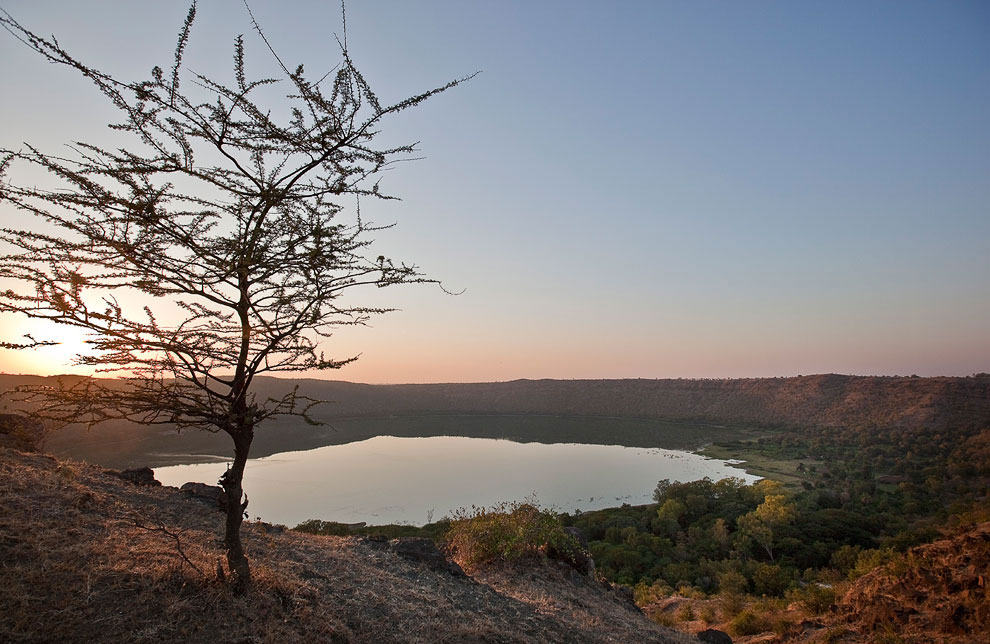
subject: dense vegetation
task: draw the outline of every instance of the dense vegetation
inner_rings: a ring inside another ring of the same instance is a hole
[[[987,507],[990,484],[990,429],[963,428],[951,432],[861,427],[853,429],[790,429],[750,441],[732,441],[718,445],[725,452],[778,464],[792,464],[783,482],[767,479],[748,486],[741,479],[703,480],[683,483],[660,480],[654,494],[655,504],[621,507],[561,516],[562,525],[579,527],[587,538],[599,574],[610,581],[636,586],[641,597],[662,595],[680,589],[691,593],[782,596],[815,581],[826,582],[858,576],[911,546],[933,539],[941,528],[974,509]],[[385,534],[391,537],[417,535],[450,541],[451,521],[447,519],[419,528],[411,526],[352,526],[312,519],[296,529],[323,534]],[[505,525],[512,524],[516,517],[510,510],[505,513]],[[452,522],[462,527],[473,524]]]
[[[839,612],[866,623],[879,618],[889,630],[891,606],[854,598],[887,591],[876,583],[917,568],[916,544],[932,541],[950,527],[990,520],[990,430],[975,424],[953,430],[860,426],[848,429],[794,428],[774,431],[755,439],[724,442],[706,450],[720,456],[745,458],[749,468],[768,477],[751,486],[738,479],[657,483],[653,504],[560,515],[525,507],[526,512],[515,512],[516,507],[459,522],[460,549],[478,548],[483,560],[513,561],[515,553],[552,550],[545,535],[577,526],[587,539],[598,577],[634,587],[635,602],[656,622],[690,632],[713,625],[738,637],[769,632],[807,642],[802,624],[817,623],[824,642],[849,630]],[[926,606],[908,601],[903,607],[918,624],[897,626],[905,632],[914,628],[919,639],[890,641],[930,641],[930,632],[979,632],[973,625],[986,617],[982,577],[975,578],[968,549],[947,573],[937,561],[914,575],[940,584]],[[448,519],[418,529],[411,526],[359,527],[311,521],[296,529],[343,534],[354,532],[430,536],[450,547],[454,531]],[[942,604],[953,606],[953,619],[945,623]],[[954,586],[957,577],[968,583]]]
[[[963,428],[951,432],[860,427],[846,430],[788,430],[750,442],[738,442],[721,446],[731,452],[760,456],[767,460],[796,463],[789,485],[767,479],[751,486],[734,479],[682,483],[661,481],[655,492],[655,505],[621,507],[562,517],[566,524],[580,527],[588,538],[598,570],[608,579],[637,586],[640,594],[662,594],[681,587],[704,593],[716,592],[779,596],[810,581],[832,581],[861,573],[910,546],[933,539],[938,529],[972,508],[986,505],[990,475],[990,430]]]

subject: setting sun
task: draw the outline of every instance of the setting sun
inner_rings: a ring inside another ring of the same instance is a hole
[[[81,366],[75,363],[78,356],[90,353],[92,348],[86,343],[86,333],[76,328],[43,321],[24,319],[11,316],[3,316],[0,326],[3,330],[2,340],[10,342],[26,342],[28,334],[37,341],[53,341],[59,344],[38,347],[31,349],[0,349],[0,372],[46,375],[67,374],[67,373],[88,375],[93,373],[93,368],[86,366]]]

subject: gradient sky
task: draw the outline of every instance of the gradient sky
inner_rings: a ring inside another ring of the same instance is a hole
[[[388,141],[421,141],[422,161],[399,165],[382,184],[404,201],[365,207],[376,221],[399,223],[380,237],[382,253],[413,261],[462,295],[453,297],[428,286],[371,292],[369,302],[402,308],[366,328],[343,331],[327,349],[337,357],[360,352],[359,362],[321,377],[368,382],[490,381],[523,378],[713,377],[780,376],[814,373],[961,375],[990,370],[990,4],[983,2],[590,2],[353,0],[347,8],[348,42],[354,59],[381,98],[395,100],[481,69],[476,79],[396,119],[383,133]],[[75,55],[122,78],[144,77],[155,63],[167,68],[186,7],[180,2],[0,0],[25,27],[55,35]],[[69,140],[100,140],[114,116],[92,89],[66,69],[48,65],[6,34],[0,34],[0,143],[11,148],[25,140],[53,152]],[[339,7],[334,2],[255,2],[254,11],[283,60],[322,73],[338,61]],[[204,0],[185,60],[191,69],[229,75],[233,37],[251,31],[245,11],[235,0]],[[61,372],[52,355],[0,353],[0,371]],[[248,37],[248,70],[272,68],[261,43]]]

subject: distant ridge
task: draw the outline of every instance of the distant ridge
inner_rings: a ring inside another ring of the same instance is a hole
[[[377,385],[314,379],[260,378],[256,381],[258,396],[281,394],[298,385],[299,393],[334,403],[320,407],[319,416],[329,418],[423,413],[502,414],[541,414],[620,417],[753,424],[771,426],[855,427],[859,426],[902,427],[990,426],[990,373],[964,377],[901,377],[824,374],[781,378],[708,379],[516,380],[507,382]],[[41,384],[58,378],[0,374],[0,392],[21,384]]]
[[[491,383],[373,385],[327,380],[261,378],[257,380],[257,396],[279,396],[298,386],[300,394],[333,402],[319,406],[313,415],[328,424],[314,428],[289,417],[273,419],[258,432],[252,451],[257,456],[361,440],[397,429],[394,423],[365,422],[359,426],[341,419],[372,419],[392,416],[429,417],[440,415],[539,415],[659,420],[710,426],[684,430],[698,446],[712,439],[713,426],[918,430],[953,433],[959,430],[990,428],[990,376],[915,378],[826,374],[799,377],[716,380],[665,379],[587,380],[521,380]],[[179,434],[165,426],[146,427],[115,420],[89,432],[80,426],[71,426],[50,436],[47,448],[59,455],[118,468],[202,461],[212,455],[227,456],[231,443],[225,435],[191,431]],[[570,441],[652,447],[663,443],[650,427],[637,427],[634,435],[614,436],[614,422],[580,422],[582,435],[547,434],[522,421],[506,425],[504,419],[490,430],[476,431],[467,435],[551,442]],[[56,377],[0,375],[0,392],[20,384],[50,384]],[[444,430],[460,436],[466,424],[454,422],[439,430],[429,421],[401,435],[428,436]]]
[[[632,417],[671,420],[693,420],[711,422],[831,427],[879,426],[884,427],[930,427],[990,425],[990,375],[983,374],[967,377],[887,377],[828,374],[781,378],[726,379],[522,380],[494,383],[367,385],[337,381],[265,379],[261,387],[276,392],[298,384],[302,394],[337,401],[323,412],[334,417],[432,412],[445,413],[510,413]]]

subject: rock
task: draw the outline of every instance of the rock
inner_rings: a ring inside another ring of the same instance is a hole
[[[218,486],[213,486],[197,482],[187,482],[180,487],[180,490],[187,494],[192,499],[206,503],[213,506],[222,511],[226,511],[227,503],[227,498],[222,488]]]
[[[285,525],[279,524],[274,524],[262,521],[257,521],[254,525],[259,528],[267,534],[281,534],[286,532],[287,528]]]
[[[357,542],[377,550],[389,549],[389,538],[383,535],[367,535],[365,536],[356,537]]]
[[[722,631],[714,629],[707,629],[697,634],[697,638],[701,641],[707,644],[733,644],[731,637],[726,633]]]
[[[161,483],[155,479],[154,472],[151,468],[146,467],[123,470],[115,473],[118,477],[135,485],[144,486],[161,486]]]
[[[6,447],[25,452],[37,452],[44,438],[44,428],[41,423],[26,416],[19,414],[5,413],[0,415],[0,447]]]
[[[389,550],[401,558],[424,565],[429,569],[450,574],[456,576],[466,576],[460,566],[446,557],[438,549],[431,539],[412,537],[404,537],[391,540],[389,544]]]

